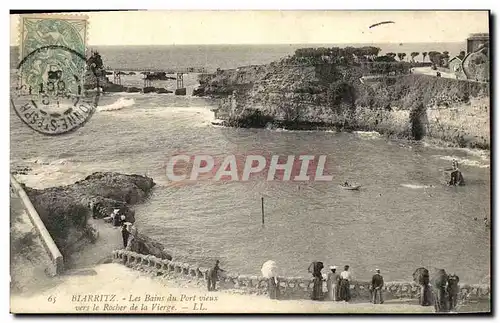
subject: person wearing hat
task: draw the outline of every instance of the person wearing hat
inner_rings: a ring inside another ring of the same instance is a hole
[[[112,221],[113,226],[119,226],[120,218],[119,211],[121,210],[117,209],[114,209],[111,215]]]
[[[377,295],[379,295],[379,300],[381,305],[382,304],[384,303],[382,294],[382,290],[384,283],[383,277],[380,273],[380,269],[377,268],[375,271],[376,273],[373,275],[371,284],[370,289],[372,293],[372,302],[373,304],[377,304]]]
[[[331,271],[329,274],[328,272],[327,281],[328,299],[332,301],[337,301],[338,299],[338,295],[340,276],[336,271],[337,267],[335,266],[331,266],[329,267]]]
[[[124,222],[121,227],[121,230],[123,242],[124,248],[128,247],[127,246],[130,234],[130,230],[129,227],[133,224],[129,222]]]
[[[207,280],[207,287],[208,291],[215,291],[216,289],[216,283],[218,279],[219,271],[224,272],[224,270],[219,267],[219,260],[216,260],[215,266],[209,270]]]

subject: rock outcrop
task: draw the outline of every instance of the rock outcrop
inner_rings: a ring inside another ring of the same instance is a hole
[[[94,216],[101,218],[109,216],[116,207],[126,216],[125,221],[135,223],[135,212],[130,206],[144,201],[155,185],[153,179],[139,175],[128,175],[111,172],[97,172],[73,184],[65,186],[48,188],[40,190],[23,186],[26,192],[56,244],[65,258],[70,257],[72,253],[82,247],[87,243],[99,243],[98,234],[93,227],[87,223],[92,214],[91,208],[94,204]],[[138,234],[131,251],[147,254],[152,254],[158,257],[168,259],[169,255],[164,251],[161,244],[143,235]]]
[[[200,75],[199,84],[192,95],[213,97],[219,100],[218,118],[226,121],[226,125],[240,127],[260,127],[272,124],[290,129],[315,129],[328,127],[343,131],[359,130],[364,131],[374,131],[391,136],[418,140],[427,137],[444,141],[460,147],[489,148],[489,84],[413,74],[381,75],[369,82],[362,82],[361,78],[379,70],[377,63],[369,64],[361,64],[299,63],[286,59],[266,65],[241,67],[229,70],[220,70],[213,74]]]

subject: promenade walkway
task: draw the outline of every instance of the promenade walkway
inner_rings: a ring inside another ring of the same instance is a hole
[[[153,278],[119,264],[102,264],[77,274],[57,277],[58,283],[55,287],[45,290],[38,294],[30,297],[22,297],[12,296],[11,301],[11,312],[56,313],[60,312],[127,313],[134,313],[128,309],[135,303],[140,307],[135,313],[282,313],[433,313],[433,307],[422,307],[402,300],[376,305],[370,303],[318,302],[307,300],[271,300],[264,296],[244,295],[234,294],[227,292],[207,292],[205,286],[193,287],[192,283],[173,279]],[[116,296],[113,302],[76,302],[74,295],[88,295],[86,294],[98,295],[103,294]],[[176,301],[145,301],[146,295],[152,298],[175,296]],[[141,304],[148,304],[148,310],[140,310]],[[93,311],[93,303],[99,305],[100,309]],[[57,299],[52,303],[48,301],[51,296]],[[153,304],[161,304],[165,308],[159,308],[158,305],[153,308]],[[107,306],[108,310],[103,310],[106,303],[113,307]],[[110,308],[121,309],[117,311],[109,310]]]

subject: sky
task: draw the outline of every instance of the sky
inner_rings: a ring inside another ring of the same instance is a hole
[[[88,45],[161,45],[210,44],[297,44],[378,43],[391,42],[398,43],[421,42],[464,42],[470,33],[489,32],[488,11],[137,11],[135,12],[106,12],[84,13],[88,17]],[[18,15],[11,15],[10,45],[16,45],[18,37]],[[396,22],[369,29],[370,25],[387,20]]]

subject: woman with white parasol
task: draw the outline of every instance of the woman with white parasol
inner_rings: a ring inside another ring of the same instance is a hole
[[[261,269],[261,270],[263,277],[268,279],[268,290],[269,298],[272,299],[278,299],[279,297],[279,282],[277,276],[278,276],[277,271],[277,266],[275,262],[276,261],[268,260],[263,265]]]

